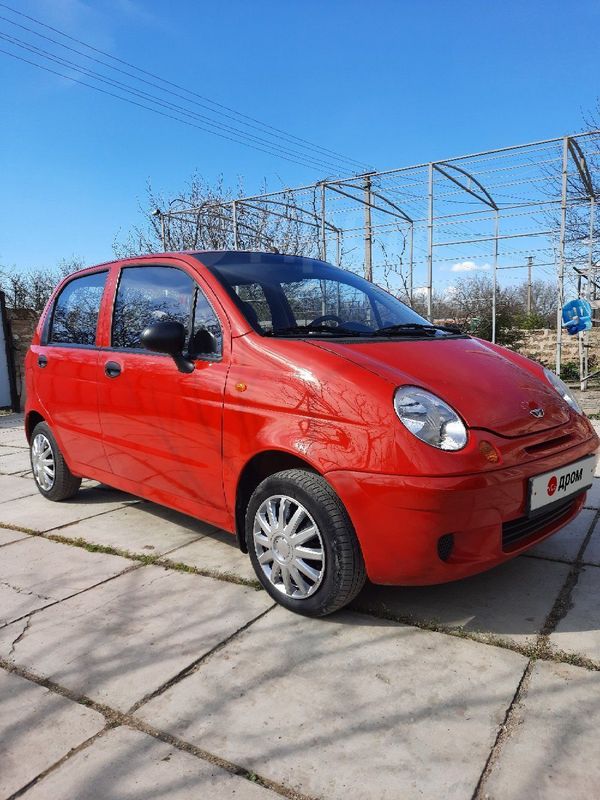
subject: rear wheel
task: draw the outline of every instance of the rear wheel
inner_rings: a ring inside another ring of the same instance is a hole
[[[304,470],[294,469],[277,473],[267,478],[257,487],[250,500],[246,515],[246,541],[252,564],[261,583],[273,598],[288,609],[308,616],[321,616],[331,613],[349,603],[360,591],[365,581],[365,568],[357,538],[344,506],[326,481],[320,476]]]
[[[61,501],[74,496],[80,488],[81,479],[73,475],[66,464],[49,426],[44,422],[39,422],[32,432],[30,444],[30,453],[33,475],[38,489],[43,496],[52,501]]]

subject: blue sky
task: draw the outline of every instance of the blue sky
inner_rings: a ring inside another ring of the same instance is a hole
[[[597,94],[597,33],[600,28],[600,3],[581,0],[567,4],[549,0],[482,2],[322,0],[223,0],[219,2],[172,0],[168,4],[138,0],[9,0],[15,7],[93,45],[264,122],[381,169],[405,165],[559,135],[582,129],[582,112],[594,106]],[[167,194],[178,192],[194,168],[211,180],[220,174],[233,186],[241,180],[247,193],[259,192],[264,180],[271,189],[308,182],[334,172],[294,164],[157,116],[0,54],[1,105],[0,146],[1,201],[0,266],[50,266],[76,255],[88,264],[112,258],[112,243],[139,220],[138,208],[147,180]],[[0,19],[0,32],[35,39]],[[1,7],[0,15],[32,26]]]

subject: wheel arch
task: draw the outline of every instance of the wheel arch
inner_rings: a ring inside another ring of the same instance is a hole
[[[47,422],[46,418],[42,414],[35,410],[33,410],[28,412],[25,418],[25,430],[27,441],[31,443],[31,436],[33,431],[37,424],[41,422]]]
[[[292,469],[302,469],[317,474],[321,474],[311,463],[296,455],[282,450],[271,449],[258,453],[251,457],[241,470],[236,489],[235,510],[236,537],[241,551],[247,552],[245,540],[245,511],[249,500],[256,487],[267,477],[283,470]]]

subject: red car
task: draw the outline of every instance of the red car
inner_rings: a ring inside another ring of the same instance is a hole
[[[49,500],[65,500],[75,494],[85,476],[197,517],[235,534],[240,548],[248,552],[260,581],[273,598],[294,612],[322,616],[344,606],[360,591],[366,577],[378,584],[434,584],[469,576],[512,558],[558,530],[577,515],[592,482],[600,440],[563,382],[552,372],[514,352],[427,321],[392,296],[354,274],[314,259],[252,252],[187,252],[139,257],[82,270],[66,278],[55,291],[42,316],[27,357],[26,429],[37,488]]]

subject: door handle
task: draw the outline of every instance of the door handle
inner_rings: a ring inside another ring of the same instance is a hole
[[[43,368],[47,366],[48,360],[46,356],[42,354],[41,353],[38,357],[37,361],[39,368]]]
[[[118,377],[121,372],[121,365],[118,363],[113,361],[109,361],[105,363],[104,371],[107,377],[112,378]]]

